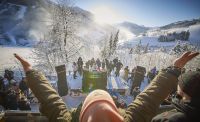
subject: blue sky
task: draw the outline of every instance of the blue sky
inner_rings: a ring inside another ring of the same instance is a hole
[[[160,26],[168,24],[174,22],[182,20],[186,20],[196,18],[200,18],[200,0],[75,0],[75,6],[78,6],[93,13],[97,17],[99,21],[107,22],[108,23],[116,23],[124,21],[128,21],[133,22],[137,24],[154,27],[155,26]]]

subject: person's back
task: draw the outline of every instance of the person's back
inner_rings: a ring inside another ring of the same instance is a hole
[[[21,91],[29,90],[28,89],[28,88],[24,80],[25,80],[24,77],[20,83],[19,82],[19,87]]]
[[[0,90],[1,92],[5,91],[5,88],[4,79],[1,75],[0,78]]]
[[[85,99],[80,111],[81,111],[79,116],[72,116],[72,114],[56,91],[53,89],[47,79],[39,72],[33,69],[32,68],[29,62],[28,62],[19,56],[15,54],[15,56],[22,64],[27,77],[27,82],[35,96],[37,97],[41,104],[40,111],[52,122],[61,121],[68,122],[73,121],[78,118],[80,122],[123,122],[121,121],[130,122],[149,122],[156,113],[156,111],[164,99],[172,92],[174,88],[177,84],[178,79],[177,78],[180,74],[180,69],[190,60],[200,53],[188,52],[176,59],[173,67],[162,70],[158,75],[146,89],[138,95],[136,99],[129,105],[124,114],[120,113],[116,108],[114,102],[111,97],[107,92],[103,91],[91,92]]]
[[[7,109],[12,110],[17,110],[17,95],[15,91],[11,89],[8,91],[8,93],[6,99]]]
[[[23,97],[19,100],[18,105],[19,110],[31,110],[30,103],[26,100],[27,99]]]

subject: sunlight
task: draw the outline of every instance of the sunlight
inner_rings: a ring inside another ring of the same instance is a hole
[[[120,29],[120,37],[119,35],[120,41],[119,40],[120,43],[123,42],[130,40],[136,36],[137,35],[135,35],[127,29],[122,27],[118,28]]]
[[[113,9],[109,7],[103,6],[99,6],[95,8],[92,10],[92,12],[95,16],[95,21],[100,24],[113,24],[121,22],[121,21],[123,18],[118,12]]]

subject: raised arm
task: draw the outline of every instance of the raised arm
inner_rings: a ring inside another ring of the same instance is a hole
[[[23,67],[26,74],[27,80],[27,84],[39,101],[41,103],[40,108],[41,113],[43,113],[51,122],[64,121],[71,121],[71,114],[66,107],[65,103],[62,100],[55,90],[56,89],[53,89],[49,82],[43,74],[37,71],[32,69],[31,64],[18,55],[16,54],[13,55],[21,62],[21,63]]]
[[[153,80],[149,86],[141,93],[140,93],[134,101],[129,105],[127,111],[126,109],[125,120],[127,122],[150,122],[153,116],[154,117],[155,116],[157,109],[158,111],[159,106],[164,99],[170,94],[177,85],[178,77],[179,76],[181,72],[181,68],[183,68],[184,67],[186,63],[199,54],[200,53],[194,52],[187,52],[185,53],[174,61],[173,66],[161,71]]]

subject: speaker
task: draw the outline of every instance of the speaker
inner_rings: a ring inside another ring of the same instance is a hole
[[[138,72],[142,74],[145,74],[146,72],[146,71],[145,67],[140,66],[136,66],[136,72]]]
[[[106,90],[107,82],[107,72],[99,71],[92,71],[84,70],[83,73],[83,81],[82,88],[83,92],[89,92],[93,90],[98,89]]]
[[[60,96],[64,96],[68,94],[68,88],[66,74],[66,70],[65,65],[59,65],[61,66],[56,66],[55,68],[57,73],[58,81],[57,82],[58,92]]]
[[[144,78],[146,71],[145,67],[140,66],[136,66],[135,69],[134,74],[134,78],[131,89],[131,94],[133,94],[133,90],[135,87],[139,87],[140,89],[141,83],[144,79]]]

